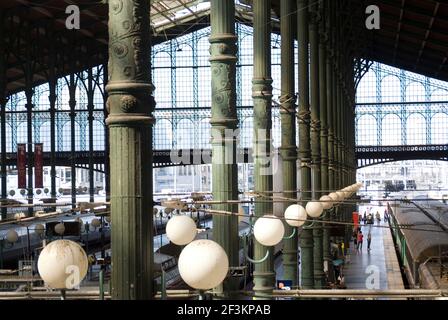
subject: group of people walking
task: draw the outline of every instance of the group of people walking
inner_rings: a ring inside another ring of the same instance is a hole
[[[374,224],[374,218],[372,214],[372,213],[369,212],[368,215],[366,211],[365,210],[363,217],[360,213],[359,216],[359,223],[361,223],[361,221],[365,224]],[[375,215],[375,217],[378,225],[381,221],[381,217],[379,212],[377,211]],[[388,211],[385,211],[385,215],[386,213]]]

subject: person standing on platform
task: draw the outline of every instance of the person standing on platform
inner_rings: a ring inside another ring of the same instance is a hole
[[[370,252],[371,248],[370,249],[371,241],[371,234],[369,231],[367,238],[367,251]]]
[[[376,218],[378,226],[379,225],[381,221],[380,213],[377,211],[376,214]]]
[[[357,241],[357,251],[362,251],[363,238],[363,234],[362,231],[359,231]]]

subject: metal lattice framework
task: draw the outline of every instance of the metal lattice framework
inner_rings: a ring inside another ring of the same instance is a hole
[[[444,82],[376,63],[359,83],[358,90],[356,112],[356,132],[358,163],[359,167],[380,163],[399,160],[420,159],[447,159],[446,150],[435,147],[448,144],[448,84]],[[399,154],[385,155],[390,151],[399,151]],[[426,155],[418,152],[422,148],[427,151]],[[368,153],[363,151],[372,149],[376,151]],[[399,147],[400,150],[388,150]],[[385,148],[375,148],[380,146]]]
[[[358,77],[363,77],[358,86],[358,103],[356,108],[357,142],[359,146],[366,145],[371,146],[382,145],[383,138],[396,131],[401,138],[396,144],[407,144],[408,137],[407,132],[413,136],[412,144],[448,143],[444,129],[448,116],[447,109],[448,103],[438,100],[448,100],[448,85],[443,82],[375,63],[360,60],[355,71]],[[154,82],[156,86],[155,94],[157,105],[155,113],[157,121],[154,130],[154,146],[155,150],[186,149],[208,149],[210,133],[210,88],[201,84],[208,83],[211,77],[208,51],[210,28],[205,28],[155,46],[152,54]],[[93,151],[104,151],[105,146],[104,123],[104,113],[103,66],[92,68],[93,87],[89,92],[87,71],[75,74],[77,108],[74,128],[76,137],[75,151],[89,151],[89,110],[87,104],[87,96],[92,93],[94,97],[93,120]],[[240,123],[240,147],[251,147],[252,137],[252,99],[250,95],[250,80],[252,69],[252,28],[238,23],[239,47],[237,73],[237,104]],[[26,142],[27,112],[25,106],[26,97],[23,91],[10,96],[7,106],[7,152],[15,152],[17,143]],[[59,79],[57,83],[56,120],[57,152],[70,151],[70,115],[68,86],[69,82],[68,76]],[[35,106],[32,120],[34,142],[43,142],[46,152],[49,147],[49,118],[48,83],[34,88],[33,102]],[[274,83],[274,97],[279,97],[280,67],[279,36],[273,33],[271,41],[273,46],[272,63]],[[279,108],[273,107],[274,147],[279,145]],[[416,116],[424,118],[424,128],[417,132],[406,130]],[[391,96],[387,88],[399,84],[399,95]],[[421,102],[408,102],[410,98]],[[385,144],[392,144],[387,139]],[[397,119],[395,123],[390,118]]]

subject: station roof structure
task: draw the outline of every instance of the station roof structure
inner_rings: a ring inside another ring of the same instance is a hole
[[[7,77],[6,92],[11,93],[23,90],[27,81],[36,85],[47,82],[46,74],[57,54],[58,61],[54,66],[57,77],[81,71],[88,67],[106,63],[108,58],[108,7],[107,0],[88,1],[56,0],[10,0],[0,2],[0,17],[5,26],[4,35],[6,43],[7,65],[6,64]],[[382,63],[448,82],[448,4],[440,1],[428,0],[347,0],[347,15],[351,17],[352,31],[348,36],[355,57]],[[153,33],[153,43],[159,43],[199,29],[209,25],[210,2],[202,0],[149,0],[151,7],[151,22]],[[75,3],[81,10],[81,30],[68,30],[65,25],[67,16],[66,7]],[[365,10],[370,5],[377,5],[380,10],[381,22],[379,30],[367,30],[365,22],[368,15]],[[237,4],[237,21],[251,23],[251,0],[240,0]],[[280,13],[280,0],[272,0],[272,11],[274,30],[278,30],[278,21]],[[25,70],[27,61],[32,63],[33,71],[31,76],[27,79]],[[24,45],[28,42],[34,43],[31,49]]]

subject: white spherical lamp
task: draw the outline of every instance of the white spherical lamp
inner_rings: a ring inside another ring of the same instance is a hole
[[[325,211],[326,210],[331,209],[333,205],[333,201],[332,198],[327,195],[324,195],[318,200],[322,201],[321,203]]]
[[[62,235],[63,235],[65,231],[65,227],[63,223],[59,223],[55,225],[54,230],[57,234]]]
[[[81,246],[75,242],[68,240],[57,240],[48,244],[41,252],[38,261],[38,271],[42,279],[51,287],[55,289],[72,289],[77,286],[83,280],[87,273],[88,265],[87,255]]]
[[[34,228],[35,233],[39,235],[40,236],[44,234],[45,230],[45,226],[42,224],[36,224]]]
[[[257,241],[261,244],[265,246],[274,246],[278,244],[283,238],[285,230],[283,222],[277,217],[273,215],[266,215],[256,220],[254,227],[254,235]]]
[[[21,219],[26,217],[25,213],[23,212],[18,212],[20,213],[15,213],[14,215],[14,219],[17,220],[21,220]]]
[[[178,264],[179,273],[184,281],[192,288],[203,290],[207,290],[216,287],[225,279],[229,269],[229,263],[228,258],[223,248],[214,241],[202,239],[191,242],[183,249],[179,257]]]
[[[97,228],[101,226],[101,221],[99,219],[95,218],[91,220],[91,225],[95,228]]]
[[[322,204],[319,202],[312,201],[308,202],[305,208],[308,215],[313,218],[317,218],[320,217],[324,209]]]
[[[333,192],[328,195],[333,201],[333,205],[340,201],[339,196],[335,193],[337,192]]]
[[[339,201],[343,201],[345,198],[345,193],[342,191],[337,191],[336,194],[337,194],[339,199],[341,200]]]
[[[197,228],[195,223],[193,219],[187,216],[183,215],[179,215],[171,218],[168,222],[166,226],[166,234],[169,240],[175,244],[180,245],[185,245],[193,241],[196,236],[197,232]]]
[[[17,242],[19,238],[18,234],[14,229],[10,229],[7,233],[5,239],[10,243],[15,243]]]
[[[306,210],[300,205],[296,204],[293,204],[288,207],[285,212],[284,216],[288,224],[293,227],[299,227],[303,225],[306,222],[307,216]]]

